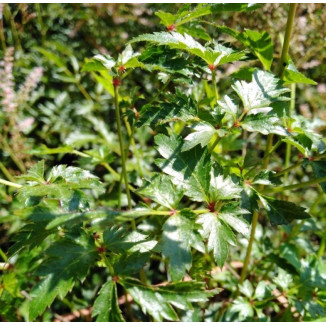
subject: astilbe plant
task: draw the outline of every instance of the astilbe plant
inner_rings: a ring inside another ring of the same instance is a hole
[[[198,5],[193,11],[186,4],[175,14],[160,11],[156,13],[167,30],[135,37],[116,59],[108,55],[99,55],[87,60],[82,70],[90,73],[111,95],[116,117],[118,143],[114,151],[120,156],[121,175],[110,166],[115,156],[93,150],[83,152],[67,147],[43,150],[45,154],[68,153],[77,155],[107,169],[118,183],[118,199],[113,207],[98,207],[97,203],[105,194],[107,184],[85,169],[63,165],[54,166],[47,174],[42,160],[19,178],[25,183],[0,182],[18,188],[17,197],[26,207],[16,212],[26,223],[15,236],[8,254],[14,267],[10,275],[20,274],[15,265],[23,264],[38,282],[27,294],[27,299],[20,308],[27,320],[35,320],[58,298],[63,300],[74,287],[90,278],[94,270],[102,269],[105,279],[92,306],[92,316],[98,321],[148,320],[223,321],[312,320],[325,314],[326,266],[323,258],[325,235],[320,236],[320,249],[313,248],[302,260],[294,242],[306,220],[314,221],[315,206],[301,206],[290,191],[320,184],[322,195],[326,185],[325,139],[314,131],[310,121],[295,113],[295,94],[293,90],[296,83],[315,84],[296,69],[288,54],[296,5],[291,4],[279,63],[273,65],[274,50],[272,40],[266,32],[246,30],[241,33],[223,26],[215,26],[218,30],[233,37],[238,47],[213,40],[200,23],[201,17],[223,11],[258,11],[257,6],[239,4]],[[149,99],[136,102],[126,82],[136,68],[158,75],[163,86]],[[157,157],[152,167],[142,166],[140,149],[133,134],[140,129],[147,133],[150,128],[153,132]],[[219,93],[219,84],[215,73],[235,61],[251,63],[229,81],[231,86],[223,96]],[[5,279],[0,303],[17,305],[22,302],[18,294],[9,291]],[[128,161],[131,152],[138,161],[140,178],[128,173]],[[279,230],[286,240],[274,246],[273,233]],[[132,45],[147,42],[142,52],[133,52]],[[21,97],[33,87],[25,85]],[[36,75],[25,83],[35,85]],[[260,228],[259,221],[266,226],[267,232]],[[20,286],[29,286],[27,281],[21,281]],[[302,169],[310,173],[302,177]]]

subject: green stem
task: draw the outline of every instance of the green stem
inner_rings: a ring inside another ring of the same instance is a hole
[[[212,153],[220,140],[220,137],[217,135],[216,134],[216,138],[212,145],[211,147],[210,145],[209,152]]]
[[[15,180],[8,170],[1,161],[0,164],[0,169],[5,176],[8,180],[14,182]]]
[[[114,87],[115,105],[116,118],[118,135],[120,146],[121,157],[122,165],[122,172],[124,180],[126,191],[128,203],[128,208],[130,209],[132,208],[130,191],[129,190],[129,186],[127,173],[126,168],[126,161],[124,148],[122,135],[121,122],[120,114],[119,101],[118,99],[119,95],[118,91],[118,87]]]
[[[214,68],[212,71],[212,80],[213,86],[215,97],[216,102],[218,101],[219,97],[217,88],[216,77],[216,72]]]
[[[17,188],[22,188],[23,186],[19,184],[5,180],[0,178],[0,183],[5,185]]]
[[[161,94],[168,86],[172,79],[172,77],[168,77],[170,78],[166,81],[165,85],[164,83],[163,85],[156,94],[148,103],[149,104],[151,104],[156,101],[156,100]]]
[[[297,4],[290,4],[290,7],[288,15],[285,37],[283,44],[282,51],[279,68],[279,77],[282,78],[284,71],[284,67],[283,63],[287,63],[287,59],[293,23]],[[248,267],[255,235],[255,230],[257,226],[259,214],[258,211],[255,211],[252,220],[252,224],[249,242],[245,258],[243,267],[241,273],[239,283],[242,284],[246,277],[246,274]],[[271,151],[273,142],[273,134],[269,134],[263,162],[263,168],[266,169],[269,163],[270,156],[267,154]],[[260,192],[265,188],[262,184],[259,188]]]
[[[321,239],[321,240],[319,248],[317,255],[317,257],[321,259],[323,256],[325,252],[326,244],[326,233],[324,233]]]
[[[280,58],[278,71],[278,75],[281,79],[283,77],[284,71],[288,63],[288,56],[289,48],[291,37],[293,26],[294,19],[297,6],[297,4],[291,2],[288,14],[286,29],[284,39],[281,56]]]
[[[295,106],[296,87],[296,84],[294,83],[292,84],[291,85],[291,100],[289,113],[289,117],[291,117],[292,113],[294,112]],[[287,142],[286,147],[285,164],[285,168],[287,168],[290,166],[291,152],[291,144]],[[288,174],[287,171],[284,175],[284,180],[285,182],[288,178]],[[288,126],[291,127],[291,124]]]
[[[291,166],[275,174],[276,177],[280,176],[292,170],[301,165],[302,165],[303,162],[301,160]]]
[[[303,188],[309,186],[317,184],[324,182],[326,182],[326,177],[323,177],[315,179],[305,182],[303,182],[291,185],[277,187],[272,189],[268,189],[269,192],[281,192],[286,190],[290,190]]]

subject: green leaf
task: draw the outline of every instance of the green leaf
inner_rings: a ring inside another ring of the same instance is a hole
[[[116,284],[112,280],[108,280],[102,287],[97,298],[96,299],[93,306],[92,317],[97,317],[95,322],[123,322],[125,321],[123,317],[119,308],[118,301]]]
[[[244,52],[240,52],[224,46],[220,44],[215,44],[214,49],[208,47],[206,48],[198,42],[191,36],[185,33],[184,35],[177,32],[155,32],[152,34],[144,34],[135,38],[130,42],[136,42],[145,41],[159,44],[160,45],[166,45],[174,49],[182,50],[190,53],[204,60],[207,64],[216,65],[225,63],[230,62],[241,59],[245,54]]]
[[[279,267],[279,272],[276,278],[273,279],[273,282],[279,286],[283,289],[286,290],[290,288],[290,285],[293,281],[293,279],[291,275],[284,270],[280,268]]]
[[[274,51],[273,48],[273,44],[270,36],[265,30],[261,33],[257,31],[254,31],[247,29],[243,32],[239,32],[225,26],[217,26],[218,30],[232,36],[239,41],[251,51],[261,62],[266,70],[270,70],[273,59],[273,55]]]
[[[171,306],[161,294],[155,289],[145,286],[136,280],[130,279],[124,279],[121,283],[126,289],[132,297],[140,306],[144,314],[148,313],[153,317],[155,321],[163,321],[163,319],[174,321],[178,320],[178,316]]]
[[[129,43],[119,56],[117,62],[119,66],[123,66],[127,69],[128,68],[134,68],[139,66],[140,64],[136,58],[141,54],[137,52],[134,52],[130,44]]]
[[[193,309],[191,302],[206,302],[208,298],[219,292],[219,289],[212,290],[208,291],[204,289],[204,283],[200,283],[195,281],[183,281],[181,282],[177,282],[163,286],[159,287],[159,292],[164,298],[167,301],[177,308],[184,310]]]
[[[104,55],[100,54],[93,57],[93,58],[87,61],[84,65],[82,69],[82,71],[92,71],[111,70],[115,65],[116,64],[114,59],[109,55]]]
[[[246,319],[249,317],[253,317],[254,313],[253,307],[252,306],[249,301],[242,297],[239,298],[234,300],[234,301],[230,309],[230,312],[234,313],[238,313],[238,317],[241,321]]]
[[[25,179],[23,180],[30,181],[39,183],[43,183],[45,182],[44,175],[45,171],[45,167],[44,160],[40,161],[31,167],[26,174],[21,175],[20,178]]]
[[[158,152],[165,158],[156,160],[156,164],[166,173],[172,176],[172,182],[177,185],[180,185],[184,190],[186,195],[194,201],[207,201],[208,197],[209,184],[210,180],[210,169],[211,163],[210,156],[207,149],[202,149],[201,146],[197,146],[186,152],[182,152],[183,143],[181,138],[173,134],[170,137],[160,134],[155,137],[155,141],[158,146]]]
[[[292,61],[286,67],[284,71],[284,77],[283,75],[284,84],[300,83],[307,84],[316,85],[317,83],[311,79],[305,76],[297,70]]]
[[[195,119],[197,115],[197,105],[191,97],[180,94],[175,95],[177,96],[170,97],[170,103],[163,102],[158,106],[154,106],[149,104],[142,107],[139,119],[136,124],[137,127],[140,127],[144,125],[148,125],[154,128],[159,124],[164,124],[173,121],[186,121]]]
[[[279,118],[277,116],[262,114],[264,113],[260,113],[256,114],[253,114],[247,115],[243,121],[241,123],[241,127],[246,130],[250,132],[258,132],[267,135],[271,133],[276,134],[282,136],[287,136],[290,134],[283,127],[277,124],[279,122]]]
[[[218,217],[221,219],[232,228],[239,233],[248,238],[250,234],[250,227],[249,223],[240,215],[251,213],[249,211],[240,207],[239,208],[239,203],[230,203],[223,205],[219,213],[218,212]]]
[[[195,229],[194,216],[190,214],[182,211],[178,214],[173,215],[167,219],[163,226],[162,241],[161,240],[163,257],[168,258],[170,267],[169,272],[173,281],[178,281],[184,276],[186,271],[190,269],[192,258],[190,249],[192,247],[202,252],[204,252],[203,244],[199,235]]]
[[[192,127],[195,131],[184,138],[184,143],[182,147],[182,151],[187,151],[191,149],[199,144],[203,147],[204,147],[209,143],[212,138],[217,132],[217,130],[209,124],[199,123]]]
[[[70,240],[64,240],[54,243],[46,252],[49,257],[38,269],[37,275],[44,277],[32,290],[30,295],[33,299],[30,304],[29,316],[32,321],[39,315],[43,313],[46,308],[51,304],[56,297],[64,298],[68,292],[72,289],[74,283],[77,279],[81,280],[85,278],[88,273],[89,268],[93,265],[98,256],[93,239],[83,234],[81,236]]]
[[[202,233],[203,238],[207,239],[207,247],[209,251],[213,251],[214,258],[218,266],[222,268],[226,259],[228,255],[228,250],[229,244],[235,245],[236,241],[235,237],[232,231],[216,214],[212,213],[206,213],[199,216],[197,223],[202,224],[202,230],[200,230],[201,235]]]
[[[218,104],[221,108],[221,112],[225,112],[231,115],[235,120],[238,115],[239,106],[234,103],[234,101],[227,95],[225,95],[221,101],[218,101]]]
[[[103,236],[103,243],[107,249],[113,252],[117,253],[121,253],[125,251],[136,252],[136,251],[143,252],[147,252],[151,250],[156,246],[157,242],[153,240],[148,239],[148,235],[143,234],[136,231],[131,232],[126,229],[122,228],[113,227],[104,231]]]
[[[280,247],[280,256],[283,258],[293,266],[299,271],[301,267],[299,252],[298,248],[295,245],[287,243],[283,243]]]
[[[326,176],[326,161],[324,160],[321,160],[317,161],[311,161],[310,163],[313,169],[313,171],[315,178],[321,178]],[[326,182],[324,182],[320,184],[324,192],[326,193]]]
[[[222,200],[229,200],[242,197],[241,196],[242,187],[239,185],[233,182],[230,176],[224,177],[216,167],[211,170],[211,176],[209,192],[209,202],[216,202]]]
[[[239,288],[240,292],[248,298],[251,299],[254,293],[254,290],[252,285],[249,280],[245,280],[242,284],[240,284]]]
[[[291,202],[274,199],[270,197],[264,196],[259,196],[262,203],[267,212],[269,218],[272,225],[288,224],[297,219],[306,219],[311,217],[306,211],[306,209]]]
[[[196,281],[177,282],[161,286],[157,286],[153,287],[145,286],[135,279],[128,278],[121,281],[121,283],[128,291],[133,298],[141,307],[144,313],[148,313],[153,316],[156,321],[161,321],[165,319],[174,321],[179,319],[171,305],[186,311],[193,308],[191,304],[193,302],[206,302],[208,298],[219,292],[219,289],[208,291],[204,289],[204,283],[194,282]]]
[[[257,109],[256,112],[252,111],[256,114],[258,109],[270,109],[269,105],[275,102],[280,101],[287,101],[290,99],[286,97],[281,97],[282,94],[289,92],[289,88],[283,88],[280,80],[272,74],[268,72],[256,69],[253,73],[252,80],[249,84],[245,81],[237,81],[231,86],[236,92],[241,99],[243,104],[246,111]]]
[[[137,193],[150,198],[157,203],[161,205],[170,209],[175,209],[183,196],[183,191],[178,187],[173,184],[169,176],[161,174],[157,174],[149,181],[151,182],[146,182],[144,186],[137,191]]]
[[[267,170],[262,170],[256,174],[252,181],[252,184],[272,185],[277,185],[281,184],[281,182],[279,178],[275,176],[276,174],[276,172]]]

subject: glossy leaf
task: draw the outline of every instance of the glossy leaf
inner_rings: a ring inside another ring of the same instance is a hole
[[[33,298],[30,304],[29,316],[32,321],[39,315],[51,304],[56,297],[64,298],[68,292],[72,289],[75,281],[79,279],[83,279],[87,274],[89,269],[93,264],[98,255],[93,242],[85,234],[72,240],[64,240],[54,243],[47,251],[47,255],[50,257],[40,267],[38,271],[38,275],[43,278],[33,289],[30,295]]]
[[[185,212],[181,212],[181,213],[173,215],[167,219],[163,226],[162,240],[161,243],[163,256],[168,259],[170,268],[169,273],[173,281],[178,281],[185,275],[186,271],[190,269],[192,260],[191,253],[191,247],[195,248],[203,253],[204,249],[203,244],[199,235],[196,230],[194,220],[193,221],[194,216]]]
[[[138,190],[138,193],[151,199],[157,203],[161,205],[170,209],[175,209],[179,203],[183,195],[183,191],[178,187],[173,184],[169,176],[156,174],[150,181],[151,182],[146,182],[142,188]]]
[[[241,127],[246,130],[250,132],[258,132],[267,135],[271,133],[276,134],[281,136],[285,136],[289,135],[289,134],[286,129],[279,125],[279,118],[275,116],[271,115],[266,115],[262,113],[257,113],[259,114],[255,114],[247,115],[241,124]]]
[[[264,196],[264,197],[260,196],[261,201],[266,211],[272,225],[288,224],[294,220],[299,219],[306,219],[311,217],[306,211],[306,209],[291,202],[279,200]]]
[[[118,301],[116,284],[112,280],[108,280],[102,287],[97,298],[96,299],[93,306],[92,317],[96,317],[97,315],[96,322],[123,322],[125,321],[123,317],[119,308]]]
[[[326,161],[322,160],[318,160],[320,161],[311,161],[310,163],[313,169],[314,175],[317,178],[321,178],[326,176]],[[326,193],[326,182],[324,182],[320,184],[324,192]]]
[[[289,89],[282,87],[281,81],[272,74],[271,73],[256,69],[253,73],[252,80],[249,84],[245,81],[237,81],[231,86],[236,92],[241,99],[243,104],[246,111],[250,111],[256,109],[268,109],[270,104],[279,101],[285,101],[289,100],[289,98],[281,96],[285,93],[289,92]]]
[[[202,149],[201,146],[197,146],[186,152],[182,152],[183,143],[180,137],[175,135],[168,137],[162,134],[160,134],[155,137],[155,141],[158,146],[158,152],[165,158],[156,160],[157,165],[166,173],[172,176],[172,182],[177,185],[179,185],[183,188],[186,195],[195,201],[207,201],[210,178],[210,158],[207,149]]]
[[[213,255],[218,266],[222,268],[228,256],[228,252],[229,244],[235,245],[236,241],[234,234],[231,230],[223,221],[219,219],[217,215],[213,213],[206,213],[199,216],[197,223],[201,224],[202,228],[200,231],[204,239],[207,239],[207,247],[209,251],[213,251]]]

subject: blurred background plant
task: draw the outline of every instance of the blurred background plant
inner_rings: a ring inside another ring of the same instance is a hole
[[[0,4],[0,40],[1,44],[0,83],[1,108],[0,113],[0,177],[13,182],[40,158],[45,158],[48,167],[59,164],[73,164],[89,170],[101,178],[106,187],[106,194],[95,194],[91,205],[127,207],[127,199],[124,195],[121,200],[116,196],[121,185],[121,168],[116,159],[120,154],[118,139],[115,130],[114,104],[107,86],[92,74],[81,71],[86,59],[98,54],[109,54],[116,58],[125,47],[125,43],[140,34],[166,30],[154,13],[160,10],[176,13],[182,4]],[[317,82],[318,86],[302,84],[296,86],[296,111],[311,120],[315,129],[326,135],[326,60],[326,9],[325,4],[299,4],[291,43],[290,55],[298,70]],[[231,262],[227,270],[216,270],[212,272],[213,281],[224,289],[219,298],[205,313],[206,320],[215,320],[223,317],[215,311],[226,311],[223,321],[229,321],[242,310],[242,320],[254,318],[263,320],[261,302],[267,303],[264,312],[267,316],[269,310],[277,311],[276,305],[283,305],[283,309],[273,317],[280,321],[289,319],[289,302],[298,309],[296,320],[300,320],[300,304],[295,299],[306,297],[302,289],[290,290],[304,275],[297,273],[294,279],[282,269],[277,270],[275,285],[259,283],[264,295],[255,291],[246,282],[241,290],[242,295],[233,308],[227,308],[224,303],[229,291],[233,291],[237,280],[233,273],[237,266],[237,261]],[[309,207],[313,202],[312,213],[318,213],[318,220],[305,223],[303,229],[309,231],[305,236],[279,248],[284,240],[289,236],[285,227],[278,237],[274,237],[274,229],[260,227],[257,237],[258,241],[253,248],[256,259],[258,279],[264,282],[265,275],[259,275],[259,267],[268,269],[272,263],[281,259],[288,269],[298,268],[297,261],[303,257],[306,261],[311,260],[311,266],[319,264],[309,256],[326,240],[323,232],[326,218],[325,195],[317,188],[304,193],[297,193],[293,201],[306,203]],[[268,32],[274,42],[275,56],[279,56],[286,23],[288,4],[265,4],[252,14],[237,12],[222,12],[204,17],[197,22],[186,26],[200,30],[204,25],[210,38],[238,44],[227,35],[220,32],[213,25],[224,25],[239,31],[245,28]],[[26,290],[34,286],[34,280],[28,278],[37,261],[39,251],[35,251],[9,276],[3,276],[0,288],[0,305],[10,301],[10,305],[0,313],[2,320],[26,320],[27,313],[23,301],[29,298]],[[86,309],[95,298],[99,285],[107,275],[95,268],[92,278],[88,278],[77,292],[69,293],[63,301],[55,300],[52,310],[48,310],[41,317],[43,321],[58,319],[91,320],[90,312]],[[126,124],[139,111],[143,104],[154,96],[161,85],[158,73],[146,73],[136,68],[124,82],[121,104]],[[143,128],[140,132],[137,128],[133,130],[135,142],[129,146],[127,167],[132,184],[141,186],[141,176],[149,176],[154,169],[152,162],[156,152],[153,147],[153,133],[150,128]],[[10,246],[10,237],[23,223],[18,215],[11,212],[22,207],[6,186],[0,184],[0,253],[4,262],[7,258],[5,254]],[[225,65],[217,73],[219,92],[224,93],[230,86],[230,76],[246,66],[246,61],[235,64]],[[278,291],[289,292],[286,302],[275,301],[270,294],[278,287]],[[201,310],[197,307],[194,312],[183,315],[183,321],[201,319]],[[194,257],[192,274],[200,271],[202,262]],[[149,276],[158,282],[166,280],[149,269]],[[243,257],[244,250],[232,249],[231,256]],[[165,265],[158,261],[151,264],[162,272]],[[259,303],[248,309],[248,302],[258,299]],[[150,229],[155,226],[144,223],[142,227]],[[240,244],[245,248],[246,240],[240,240]],[[143,317],[141,311],[136,311],[137,316]],[[173,90],[174,85],[169,85],[167,90]],[[204,88],[203,83],[197,92]],[[313,285],[308,289],[313,292]]]

